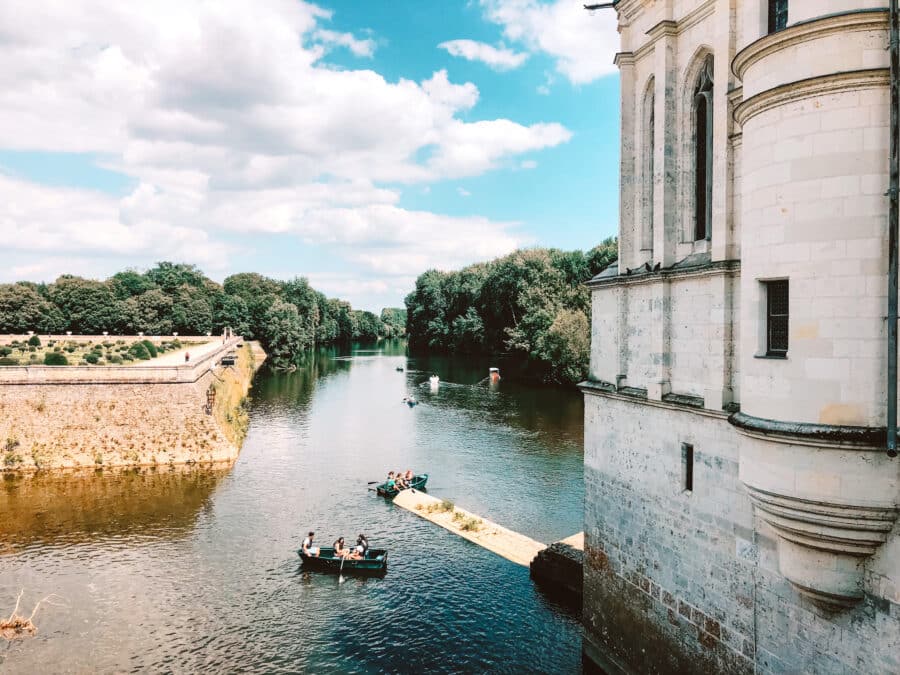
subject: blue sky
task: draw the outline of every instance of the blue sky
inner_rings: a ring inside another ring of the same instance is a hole
[[[255,271],[281,278],[308,276],[314,287],[368,309],[399,305],[419,272],[431,267],[450,269],[530,245],[587,249],[616,231],[618,204],[618,79],[611,62],[618,45],[613,12],[588,13],[571,0],[322,1],[313,5],[294,0],[126,3],[103,0],[84,7],[39,1],[0,10],[0,20],[16,39],[0,42],[0,57],[7,66],[0,79],[0,222],[9,245],[0,250],[0,281],[49,281],[66,272],[101,278],[127,267],[145,268],[160,260],[190,261],[218,280],[239,271]]]

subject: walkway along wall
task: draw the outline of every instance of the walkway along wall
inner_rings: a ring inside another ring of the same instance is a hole
[[[0,367],[0,470],[28,470],[60,468],[157,465],[232,461],[237,457],[249,422],[244,405],[253,374],[266,357],[258,346],[234,338],[196,362],[187,366],[79,367]],[[239,355],[234,366],[223,367],[217,364],[223,355],[232,350]],[[206,413],[207,393],[211,385],[217,394],[211,414]]]

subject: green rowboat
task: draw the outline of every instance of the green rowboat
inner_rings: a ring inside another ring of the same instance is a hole
[[[395,497],[401,491],[392,486],[389,488],[387,482],[377,485],[376,490],[377,494],[389,498]],[[419,475],[415,475],[410,483],[409,487],[413,489],[424,490],[428,479],[428,474],[423,474]]]
[[[385,574],[387,570],[387,558],[388,554],[386,549],[369,549],[362,559],[342,559],[334,555],[334,547],[321,547],[319,556],[308,556],[304,554],[302,549],[298,550],[298,554],[301,558],[304,568],[326,572],[376,576]]]

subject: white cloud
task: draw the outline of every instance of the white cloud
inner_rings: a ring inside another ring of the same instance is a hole
[[[535,160],[523,160],[520,164],[520,168],[525,170],[529,170],[537,168],[538,164]]]
[[[350,50],[355,56],[371,58],[374,54],[376,46],[374,40],[370,39],[358,39],[350,33],[342,33],[325,29],[319,29],[314,32],[314,38],[327,44],[331,44],[344,47]]]
[[[620,45],[615,12],[611,10],[590,13],[584,10],[583,3],[570,0],[480,0],[487,18],[503,27],[505,37],[511,41],[524,44],[530,50],[543,52],[556,59],[556,69],[574,84],[584,84],[616,71],[612,61]]]
[[[481,61],[493,69],[500,71],[512,70],[522,65],[528,57],[527,53],[514,51],[502,46],[494,47],[488,44],[466,39],[459,39],[440,43],[438,47],[445,50],[453,56],[460,57],[470,61]]]
[[[498,167],[516,167],[521,155],[567,143],[572,134],[553,122],[524,125],[508,119],[469,120],[480,96],[475,84],[452,82],[443,69],[420,81],[389,81],[373,70],[338,69],[326,62],[328,50],[340,46],[363,58],[374,54],[375,40],[328,29],[331,12],[299,0],[158,0],[150,4],[95,0],[87,12],[82,5],[48,0],[14,0],[0,5],[0,148],[102,154],[104,166],[132,177],[137,187],[123,198],[86,190],[50,188],[0,176],[0,222],[7,247],[0,254],[0,267],[10,271],[13,261],[29,276],[58,267],[63,248],[79,259],[97,261],[98,270],[168,258],[195,262],[211,273],[226,266],[231,249],[218,241],[219,233],[292,233],[309,242],[333,246],[342,256],[390,278],[433,266],[503,254],[525,241],[506,224],[478,218],[459,219],[398,208],[399,186],[476,176]]]
[[[464,188],[458,186],[457,191],[457,192],[460,196],[465,197],[470,197],[472,193]]]

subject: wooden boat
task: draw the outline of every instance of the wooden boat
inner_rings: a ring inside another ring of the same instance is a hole
[[[384,497],[393,498],[401,491],[394,488],[388,488],[386,481],[376,487],[376,493]],[[422,474],[420,475],[415,475],[410,483],[410,488],[424,490],[428,479],[428,474]]]
[[[384,575],[387,570],[387,561],[388,553],[386,549],[369,549],[366,553],[364,558],[358,559],[344,559],[342,565],[342,558],[334,556],[334,547],[321,547],[319,556],[308,556],[303,553],[302,549],[298,550],[298,554],[301,558],[304,568],[325,572],[342,573],[357,575]]]

